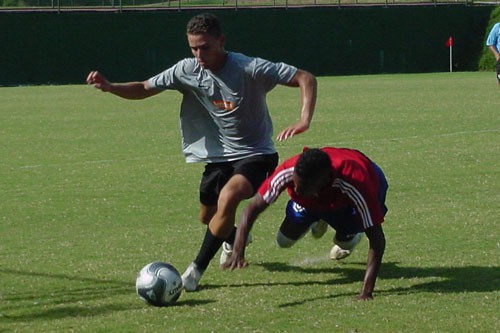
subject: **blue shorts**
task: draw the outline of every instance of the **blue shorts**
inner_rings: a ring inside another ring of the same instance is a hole
[[[322,220],[326,222],[339,233],[345,235],[351,235],[365,231],[356,221],[358,213],[356,208],[352,206],[339,211],[331,212],[315,212],[307,210],[296,203],[292,200],[289,200],[286,207],[286,217],[281,226],[280,231],[289,238],[297,241],[303,234],[307,232],[313,223]],[[373,164],[379,177],[378,200],[384,216],[388,210],[385,204],[386,195],[388,188],[388,184],[384,174],[380,168],[374,162]]]

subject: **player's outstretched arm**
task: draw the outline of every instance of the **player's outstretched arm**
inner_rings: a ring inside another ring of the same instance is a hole
[[[107,80],[100,72],[96,71],[91,71],[88,76],[86,80],[87,84],[92,85],[96,88],[104,92],[108,92],[120,97],[128,99],[142,99],[158,94],[161,90],[151,88],[148,81],[137,82],[119,83],[112,83]]]
[[[365,232],[369,240],[369,247],[366,271],[362,291],[357,297],[358,300],[369,300],[373,299],[373,292],[380,267],[381,267],[382,260],[385,249],[385,236],[381,225],[377,225],[366,229]]]
[[[317,93],[317,81],[314,75],[306,71],[299,69],[288,85],[292,87],[299,87],[301,92],[302,109],[301,110],[300,120],[281,131],[277,136],[277,140],[282,141],[308,130],[313,116],[316,103]]]
[[[233,247],[233,252],[230,258],[225,263],[221,265],[221,268],[232,270],[247,267],[248,263],[245,259],[244,255],[247,242],[248,236],[253,225],[258,216],[269,206],[263,199],[261,195],[258,192],[251,200],[249,204],[244,209],[241,214]]]

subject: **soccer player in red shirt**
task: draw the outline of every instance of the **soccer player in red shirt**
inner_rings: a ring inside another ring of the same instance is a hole
[[[241,215],[232,256],[221,268],[235,269],[246,267],[248,263],[243,256],[248,235],[257,217],[286,189],[291,199],[286,206],[286,216],[277,234],[277,242],[280,247],[290,247],[310,230],[314,233],[319,224],[325,222],[336,230],[333,247],[329,257],[333,259],[343,259],[349,255],[365,233],[369,241],[369,247],[366,271],[362,290],[356,299],[363,300],[372,299],[375,283],[381,264],[385,248],[385,238],[381,224],[387,211],[385,200],[388,185],[382,170],[364,154],[356,150],[344,148],[325,147],[310,149],[305,148],[303,153],[284,161],[261,186]],[[325,232],[326,228],[319,232],[319,237]]]

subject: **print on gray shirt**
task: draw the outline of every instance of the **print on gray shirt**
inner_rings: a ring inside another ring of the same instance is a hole
[[[263,59],[250,57],[237,53],[229,52],[226,64],[216,75],[209,70],[201,68],[194,58],[183,59],[163,72],[149,79],[149,84],[153,88],[177,90],[183,94],[180,110],[180,124],[182,139],[182,148],[187,162],[222,162],[236,160],[255,155],[274,153],[273,128],[266,102],[266,94],[278,84],[287,84],[298,70],[294,67],[283,63],[274,63]]]

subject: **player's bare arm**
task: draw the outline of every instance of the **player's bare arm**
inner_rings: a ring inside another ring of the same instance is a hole
[[[257,193],[251,200],[247,207],[243,210],[241,214],[233,247],[233,252],[231,256],[220,268],[232,270],[247,267],[248,263],[245,259],[244,255],[249,233],[256,219],[268,206],[259,193]]]
[[[500,60],[500,54],[495,45],[489,45],[488,47],[490,51],[491,51],[494,56],[497,62],[498,61]]]
[[[112,83],[107,80],[100,72],[96,71],[91,71],[86,79],[87,83],[104,92],[108,92],[120,97],[127,99],[142,99],[158,94],[161,90],[151,88],[148,81],[137,82],[119,83]]]
[[[357,297],[358,300],[369,300],[373,299],[373,292],[378,273],[381,266],[383,256],[385,249],[385,236],[383,232],[382,226],[378,225],[369,228],[364,231],[369,241],[369,247],[366,272],[364,280],[362,290]]]
[[[316,103],[317,93],[317,81],[314,75],[306,71],[299,69],[293,78],[287,85],[291,87],[300,87],[302,107],[299,121],[289,126],[280,132],[277,137],[277,141],[282,141],[292,137],[305,131],[309,128],[313,116]]]

